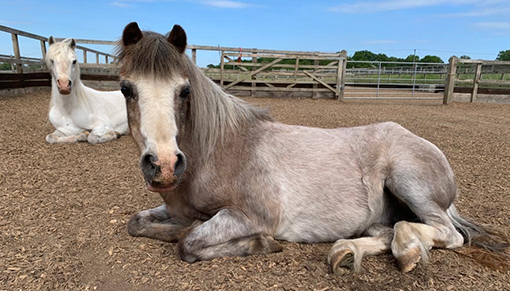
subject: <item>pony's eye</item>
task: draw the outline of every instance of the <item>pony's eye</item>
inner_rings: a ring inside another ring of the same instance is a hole
[[[186,87],[181,91],[180,96],[182,98],[187,98],[189,96],[190,92],[190,91],[189,87]]]
[[[73,60],[72,64],[76,64],[77,60]]]
[[[54,60],[50,60],[52,65],[53,63],[54,65]]]
[[[124,86],[122,86],[121,89],[121,91],[125,98],[127,99],[132,97],[132,92],[128,87]]]

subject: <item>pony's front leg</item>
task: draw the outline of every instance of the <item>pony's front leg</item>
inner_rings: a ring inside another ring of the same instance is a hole
[[[209,260],[217,257],[232,256],[243,256],[255,254],[266,254],[283,250],[281,245],[270,236],[258,230],[243,212],[232,209],[222,209],[210,219],[195,228],[190,229],[189,233],[179,240],[179,252],[182,259],[191,263],[200,260]]]
[[[120,135],[119,133],[114,131],[113,129],[104,126],[104,125],[100,125],[93,128],[87,139],[89,143],[94,144],[102,143],[117,139]]]
[[[161,206],[151,209],[141,211],[132,216],[128,222],[127,229],[128,227],[128,232],[131,236],[140,237],[146,237],[163,241],[171,242],[175,242],[190,228],[183,225],[181,225],[172,220],[168,212],[166,205],[161,205]]]
[[[89,132],[87,131],[83,131],[75,135],[66,135],[60,131],[56,130],[52,133],[47,135],[46,137],[46,141],[51,144],[56,143],[74,143],[83,141],[87,141],[87,136],[88,138]]]

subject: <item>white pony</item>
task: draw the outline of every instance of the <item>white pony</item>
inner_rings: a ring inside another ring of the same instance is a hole
[[[53,133],[46,136],[46,142],[51,143],[71,143],[83,141],[87,141],[92,144],[101,143],[116,139],[121,135],[129,134],[125,101],[124,97],[120,91],[101,92],[85,86],[80,79],[80,70],[75,51],[76,43],[74,39],[66,39],[61,42],[57,42],[50,36],[49,41],[49,49],[46,55],[45,60],[52,77],[52,92],[50,104],[49,120],[56,129]]]

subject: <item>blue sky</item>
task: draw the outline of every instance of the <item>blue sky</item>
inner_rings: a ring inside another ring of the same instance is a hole
[[[473,58],[494,59],[500,50],[510,49],[510,0],[427,0],[339,1],[335,0],[291,1],[248,0],[244,1],[216,0],[96,0],[82,1],[0,0],[0,24],[42,35],[48,36],[111,40],[118,40],[125,25],[132,21],[137,21],[142,29],[148,29],[163,33],[168,32],[174,24],[181,24],[187,32],[189,44],[293,50],[303,50],[333,52],[346,49],[351,56],[355,51],[364,49],[401,57],[411,54],[415,48],[420,57],[429,54],[440,56],[445,61],[452,55],[469,55]],[[38,42],[22,40],[21,47],[22,55],[40,57],[40,48]],[[0,31],[0,54],[12,54],[10,35]],[[219,62],[217,53],[198,53],[199,66]],[[110,52],[109,47],[94,47]]]

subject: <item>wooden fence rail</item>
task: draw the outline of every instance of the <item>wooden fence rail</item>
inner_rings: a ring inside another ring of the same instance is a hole
[[[0,55],[0,61],[13,64],[14,68],[17,73],[23,73],[23,66],[29,64],[43,64],[47,49],[46,43],[48,38],[43,36],[0,25],[0,31],[6,32],[11,34],[12,44],[14,56],[13,58],[4,55]],[[30,58],[22,57],[20,51],[19,36],[40,41],[41,51],[41,58]],[[100,63],[100,56],[104,57],[106,65],[116,60],[116,56],[89,48],[78,45],[77,44],[76,49],[83,51],[83,63],[87,65],[87,54],[91,53],[96,55],[96,64]],[[61,38],[57,38],[57,40],[62,40]]]
[[[456,84],[462,84],[471,86],[469,102],[476,102],[480,91],[480,86],[484,85],[491,86],[495,88],[499,87],[499,90],[510,92],[510,80],[505,80],[505,73],[510,73],[510,61],[469,60],[460,59],[453,55],[449,60],[449,62],[446,85],[444,93],[443,104],[448,104],[453,101],[455,93],[455,88]],[[483,79],[483,66],[492,66],[491,70],[485,70],[486,74],[495,73],[493,72],[501,73],[501,79]],[[510,95],[508,94],[501,94],[500,99],[510,100]],[[462,74],[466,74],[469,78],[472,74],[472,79],[462,79],[458,77]],[[458,69],[463,65],[470,65],[475,68],[470,68]],[[494,66],[501,66],[502,70],[494,70]],[[487,88],[486,91],[491,92]]]

